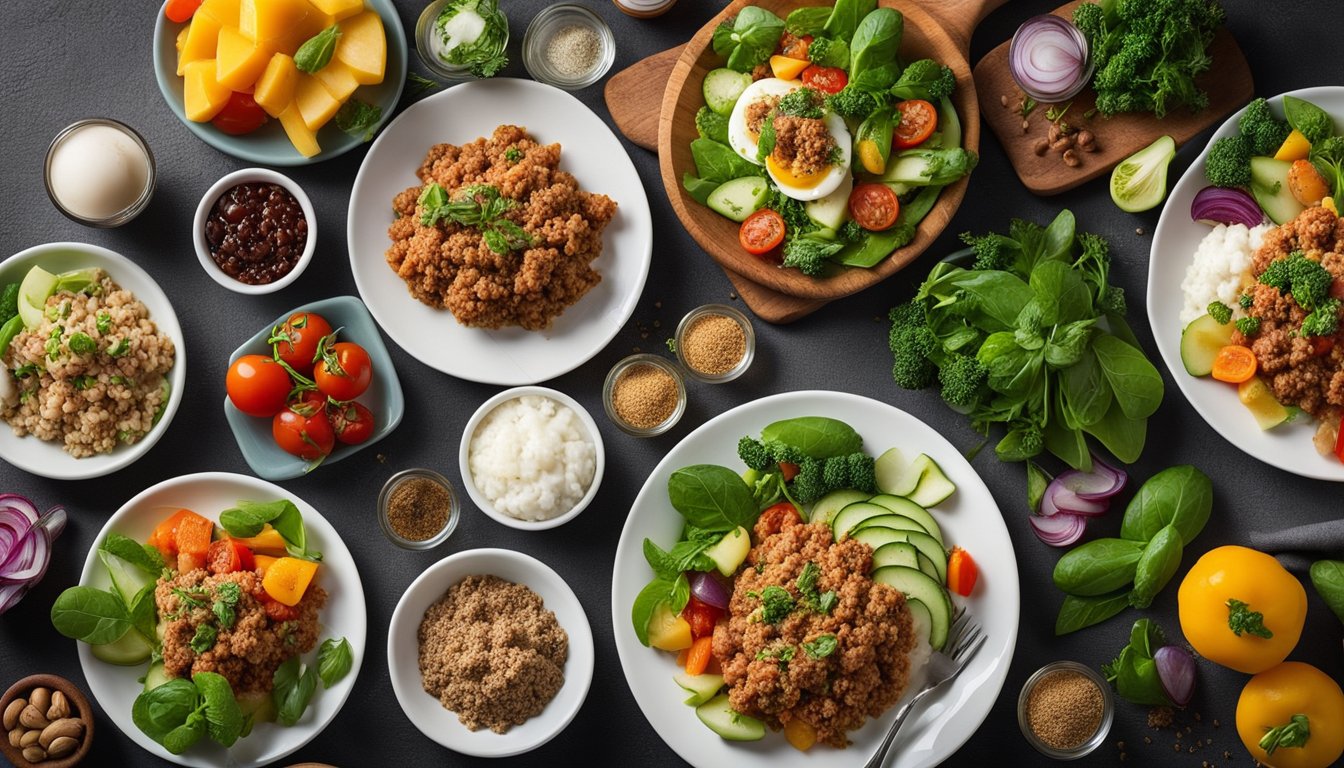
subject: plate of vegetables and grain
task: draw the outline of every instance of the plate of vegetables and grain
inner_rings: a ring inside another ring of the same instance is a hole
[[[357,566],[333,526],[309,504],[273,484],[247,476],[224,473],[200,473],[164,481],[135,496],[108,519],[86,559],[78,587],[70,588],[53,603],[52,622],[65,636],[79,638],[79,660],[92,695],[120,731],[155,756],[186,766],[263,765],[287,756],[319,735],[341,709],[359,673],[366,643],[366,608]],[[237,642],[253,649],[245,660],[228,652]]]
[[[1154,233],[1148,287],[1148,310],[1156,344],[1181,391],[1210,426],[1243,451],[1275,467],[1310,478],[1344,481],[1344,452],[1338,425],[1344,402],[1335,383],[1344,380],[1344,347],[1339,346],[1344,244],[1336,237],[1338,200],[1344,192],[1344,87],[1315,87],[1257,100],[1226,121],[1174,188]]]
[[[86,479],[113,473],[142,457],[167,430],[182,399],[186,371],[184,337],[168,297],[145,271],[122,255],[98,246],[72,242],[44,244],[27,249],[0,263],[0,284],[8,298],[5,327],[1,328],[5,393],[0,410],[7,424],[0,428],[0,458],[27,472],[62,480]],[[77,406],[72,410],[60,409],[61,419],[47,418],[38,406],[54,400]]]
[[[1011,542],[990,492],[955,448],[925,424],[894,407],[850,394],[810,391],[769,396],[724,413],[688,435],[656,466],[635,501],[618,545],[611,591],[616,643],[628,683],[642,711],[665,742],[692,765],[801,766],[817,758],[798,749],[826,752],[842,745],[863,760],[877,748],[905,693],[917,690],[924,660],[945,641],[948,623],[961,606],[986,630],[987,646],[972,659],[961,678],[916,715],[921,726],[903,731],[894,765],[934,766],[952,754],[981,724],[1005,679],[1014,649],[1019,617],[1018,581]],[[862,708],[830,700],[830,683],[841,678],[865,701]],[[867,660],[858,673],[839,668],[841,658]],[[872,649],[846,647],[860,635],[872,641]],[[772,688],[791,677],[790,692]]]
[[[463,379],[501,385],[533,384],[577,368],[606,346],[629,318],[642,291],[651,259],[652,227],[645,189],[623,148],[601,119],[569,93],[532,81],[496,78],[465,83],[420,101],[403,112],[375,142],[361,166],[351,194],[348,223],[351,269],[360,294],[383,330],[413,357],[436,369]]]
[[[220,151],[243,160],[271,165],[299,165],[333,158],[367,142],[392,115],[404,86],[407,68],[406,38],[397,12],[390,0],[247,0],[167,0],[156,17],[154,36],[154,69],[159,88],[173,113],[197,136]]]

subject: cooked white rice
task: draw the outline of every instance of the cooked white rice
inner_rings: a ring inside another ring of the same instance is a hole
[[[1250,229],[1242,224],[1217,224],[1202,240],[1182,282],[1184,304],[1180,316],[1182,328],[1207,312],[1208,305],[1217,300],[1233,308],[1233,317],[1241,317],[1244,313],[1238,305],[1238,299],[1244,291],[1253,254],[1260,247],[1264,234],[1274,226],[1263,224]]]
[[[539,521],[550,519],[568,512],[586,495],[594,477],[596,463],[594,443],[576,413],[568,407],[548,397],[528,395],[501,403],[484,417],[473,434],[468,449],[468,464],[474,485],[496,511],[522,520]]]

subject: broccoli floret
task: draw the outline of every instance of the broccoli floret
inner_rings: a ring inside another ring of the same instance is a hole
[[[921,59],[910,63],[903,71],[890,92],[895,98],[904,100],[913,99],[921,99],[936,103],[946,96],[950,95],[955,87],[955,77],[951,69],[931,59]]]
[[[1338,330],[1341,300],[1331,298],[1320,302],[1311,313],[1304,318],[1300,330],[1301,336],[1331,336]]]
[[[808,47],[807,52],[808,59],[814,63],[822,66],[848,69],[850,61],[850,49],[848,44],[841,40],[823,37],[816,37]]]
[[[861,452],[856,452],[848,456],[849,487],[865,493],[873,493],[877,491],[875,477],[875,464],[873,458]]]
[[[806,210],[802,202],[784,195],[773,182],[769,182],[770,190],[765,207],[775,211],[785,220],[787,231],[790,235],[797,236],[816,230],[817,226],[807,215]]]
[[[1214,301],[1208,305],[1207,312],[1213,319],[1221,325],[1227,325],[1232,320],[1232,308],[1220,301]]]
[[[845,242],[838,240],[826,240],[811,236],[791,237],[784,245],[782,266],[796,268],[804,274],[813,277],[823,275],[831,257],[843,249]]]
[[[1309,259],[1300,251],[1293,251],[1288,258],[1289,277],[1293,299],[1302,307],[1310,312],[1327,299],[1334,278],[1319,262]]]
[[[702,106],[695,116],[695,123],[697,131],[700,137],[723,143],[728,145],[728,118],[711,110],[706,106]]]
[[[1260,318],[1252,316],[1244,316],[1236,321],[1235,325],[1237,330],[1245,336],[1253,336],[1259,333],[1261,322]]]
[[[852,86],[846,86],[841,91],[827,98],[827,105],[829,109],[847,120],[861,122],[874,112],[880,104],[878,99],[872,94]]]
[[[1099,303],[1099,307],[1102,311],[1118,315],[1123,316],[1127,313],[1127,303],[1126,296],[1123,289],[1119,286],[1108,286],[1106,290],[1103,294]]]
[[[1330,185],[1334,198],[1344,198],[1344,136],[1333,136],[1311,146],[1310,159],[1317,169]]]
[[[799,471],[791,483],[791,489],[794,500],[802,504],[809,504],[814,502],[826,493],[824,474],[824,466],[822,461],[811,457],[805,457],[799,464]]]
[[[742,437],[739,441],[737,449],[739,457],[748,468],[760,471],[774,467],[775,463],[765,445],[758,440],[750,437]]]
[[[1255,301],[1249,293],[1243,293],[1238,299],[1239,306],[1244,310],[1249,310]]]
[[[762,442],[774,463],[782,463],[801,464],[807,457],[802,451],[789,444],[776,440]]]
[[[1276,288],[1282,293],[1287,293],[1290,289],[1290,274],[1289,261],[1300,252],[1293,252],[1287,257],[1270,262],[1257,280],[1262,284]]]
[[[1212,185],[1222,187],[1235,187],[1249,185],[1251,178],[1250,168],[1251,142],[1243,135],[1222,137],[1214,142],[1209,151],[1205,166],[1206,177]]]
[[[824,460],[823,469],[824,484],[828,492],[835,489],[849,487],[849,464],[847,456],[833,456]]]
[[[922,306],[912,301],[892,309],[889,313],[891,328],[889,335],[889,347],[894,354],[893,377],[899,386],[908,389],[921,389],[931,385],[937,372],[937,368],[929,357],[937,349],[938,343],[928,326]]]
[[[987,367],[975,357],[968,355],[953,355],[941,366],[938,375],[941,386],[941,396],[953,409],[968,410],[974,407],[983,395],[988,375]]]
[[[1239,131],[1249,141],[1250,152],[1254,155],[1273,155],[1287,137],[1291,130],[1287,122],[1276,118],[1271,111],[1265,98],[1256,98],[1250,102],[1239,120]],[[1327,128],[1326,135],[1332,132]]]
[[[1012,265],[1014,258],[1012,250],[1015,246],[1015,241],[995,233],[990,233],[983,236],[977,236],[970,232],[965,232],[960,235],[960,239],[974,250],[976,258],[973,266],[974,270],[1006,270]]]
[[[803,87],[788,93],[779,99],[775,107],[775,112],[779,115],[813,119],[819,119],[823,117],[822,106],[825,98],[817,91],[811,88]]]
[[[1106,25],[1105,14],[1101,6],[1095,3],[1085,3],[1075,8],[1073,16],[1073,24],[1090,40],[1094,40],[1103,36],[1106,31]]]

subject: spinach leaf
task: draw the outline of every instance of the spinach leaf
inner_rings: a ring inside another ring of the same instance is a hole
[[[280,500],[283,506],[279,514],[271,521],[272,525],[285,541],[287,553],[291,556],[298,558],[317,561],[322,559],[321,553],[308,549],[306,545],[306,532],[301,513],[293,502],[286,500]]]
[[[1047,364],[1055,369],[1062,369],[1076,364],[1088,351],[1096,319],[1087,319],[1061,325],[1054,329],[1046,344],[1045,359]]]
[[[1110,406],[1100,421],[1083,427],[1084,431],[1096,438],[1118,459],[1124,463],[1132,463],[1138,460],[1146,440],[1147,419],[1131,419],[1125,416],[1118,402],[1112,397]]]
[[[207,723],[204,712],[204,704],[188,715],[183,724],[175,728],[164,736],[161,743],[171,754],[181,754],[203,738],[207,733]]]
[[[1163,395],[1163,384],[1160,373],[1139,349],[1128,344],[1110,334],[1102,333],[1097,336],[1093,343],[1093,348],[1125,416],[1132,419],[1145,419],[1153,414],[1161,403]]]
[[[850,44],[851,54],[850,77],[858,77],[868,70],[894,61],[897,57],[903,33],[903,16],[895,9],[880,7],[867,14],[857,26]]]
[[[989,385],[992,389],[1010,398],[1025,399],[1033,389],[1043,368],[1043,354],[1039,351],[1033,352],[1017,347],[1001,354],[987,364]]]
[[[1007,462],[1022,461],[1038,456],[1043,446],[1032,439],[1028,439],[1034,432],[1033,428],[1023,427],[1014,427],[1009,429],[996,445],[995,452],[999,460]]]
[[[155,600],[155,584],[149,584],[142,588],[130,601],[128,614],[132,625],[154,649],[159,648],[160,643],[156,630],[157,615]]]
[[[763,169],[740,156],[728,146],[709,139],[697,138],[691,142],[692,156],[700,179],[718,184],[737,178],[749,176],[764,176]]]
[[[712,42],[716,53],[727,58],[727,67],[740,72],[749,72],[756,66],[765,62],[774,51],[785,28],[785,22],[769,11],[756,6],[745,6],[731,23],[726,22],[714,31]]]
[[[1184,546],[1188,546],[1204,527],[1212,510],[1212,485],[1209,478],[1193,466],[1181,465],[1166,469],[1151,477],[1138,491],[1125,510],[1120,533],[1122,538],[1137,541],[1147,542],[1168,525],[1173,525],[1180,534]]]
[[[1088,597],[1080,597],[1072,595],[1066,595],[1057,618],[1055,630],[1055,635],[1064,635],[1102,622],[1120,613],[1129,606],[1127,590],[1121,590],[1107,595]]]
[[[1314,145],[1334,134],[1334,124],[1329,114],[1315,104],[1299,98],[1285,95],[1282,100],[1285,118],[1290,126],[1306,136],[1307,140]]]
[[[204,717],[206,722],[208,735],[215,741],[226,748],[231,746],[241,735],[244,725],[244,717],[227,679],[217,673],[203,671],[194,673],[192,679],[205,702]]]
[[[1153,706],[1170,706],[1171,702],[1162,687],[1153,656],[1158,649],[1165,645],[1165,640],[1160,628],[1147,618],[1136,621],[1131,631],[1130,642],[1113,662],[1103,667],[1103,674],[1121,697],[1134,703]]]
[[[1092,304],[1092,294],[1079,273],[1061,261],[1044,261],[1030,275],[1029,284],[1041,309],[1042,324],[1049,326],[1092,319],[1094,315]]]
[[[141,731],[156,742],[162,744],[168,734],[186,722],[187,718],[203,704],[203,700],[196,686],[186,678],[175,678],[157,687],[141,692],[134,701],[132,708],[132,720]]]
[[[952,307],[975,326],[987,332],[1016,330],[1017,319],[1023,307],[1035,296],[1028,284],[1016,276],[1006,272],[994,270],[963,271],[952,278],[952,284],[959,290],[958,301]]]
[[[861,21],[876,9],[878,0],[837,0],[823,27],[825,34],[836,39],[848,41],[853,37]]]
[[[1067,552],[1057,563],[1053,573],[1053,581],[1058,588],[1069,594],[1082,597],[1096,597],[1119,590],[1134,580],[1136,571],[1145,551],[1143,543],[1111,538],[1090,541]]]
[[[1091,456],[1082,432],[1068,427],[1063,402],[1063,394],[1056,389],[1051,404],[1047,410],[1048,418],[1043,431],[1046,450],[1067,463],[1070,467],[1084,471],[1090,471],[1092,466]]]
[[[1022,348],[1031,351],[1042,349],[1045,345],[1045,339],[1042,335],[1043,325],[1043,310],[1040,302],[1033,298],[1023,306],[1015,321],[1014,341]]]
[[[834,15],[834,10],[825,6],[815,6],[798,8],[788,14],[785,20],[785,28],[787,32],[799,37],[810,35],[817,37],[825,34],[825,26],[830,17]],[[842,39],[848,40],[848,36]]]
[[[319,649],[318,658],[318,672],[323,684],[324,688],[329,689],[351,671],[353,663],[352,649],[347,639],[343,637],[338,640],[331,638],[324,640]]]
[[[235,507],[223,511],[220,516],[220,525],[232,536],[238,538],[248,538],[258,535],[263,529],[265,524],[274,521],[285,509],[287,504],[292,506],[292,502],[281,499],[268,502],[258,502],[246,500],[239,500]]]
[[[709,531],[728,531],[740,525],[746,527],[753,524],[758,512],[751,490],[737,473],[725,467],[714,465],[692,465],[675,471],[669,479],[668,490],[670,503],[694,527]]]
[[[910,201],[902,204],[895,224],[892,228],[878,232],[868,232],[865,236],[846,246],[833,260],[845,265],[871,268],[914,240],[919,222],[931,211],[942,189],[942,185],[931,184],[920,189]]]
[[[714,540],[703,538],[696,540],[685,540],[677,543],[670,552],[662,550],[656,543],[646,538],[643,544],[643,552],[648,563],[658,577],[669,580],[673,580],[685,571],[709,571],[715,568],[714,562],[702,553],[711,545]]]
[[[317,674],[315,669],[311,667],[304,669],[299,656],[293,656],[280,665],[274,672],[272,698],[277,710],[277,721],[286,726],[293,726],[301,719],[315,691],[317,683]]]
[[[1070,426],[1075,429],[1093,425],[1101,421],[1112,404],[1113,397],[1111,388],[1104,376],[1094,354],[1089,350],[1083,353],[1075,364],[1063,370],[1060,379],[1065,408],[1066,420],[1071,413],[1073,418]]]
[[[1314,588],[1339,619],[1344,622],[1344,561],[1334,560],[1323,560],[1314,562],[1310,568],[1310,577]]]
[[[141,544],[130,538],[112,531],[101,544],[100,549],[123,559],[142,570],[147,574],[158,578],[165,566],[161,553],[154,547]]]
[[[1130,595],[1130,603],[1133,607],[1141,609],[1147,608],[1155,597],[1167,584],[1175,574],[1180,565],[1183,545],[1181,535],[1174,525],[1169,524],[1163,528],[1148,542],[1138,563],[1134,580],[1134,587]]]
[[[1076,222],[1075,217],[1069,209],[1063,209],[1044,231],[1040,244],[1040,259],[1045,260],[1062,262],[1071,260],[1071,253],[1075,238],[1076,228]]]
[[[656,610],[660,605],[669,602],[673,585],[671,581],[660,576],[655,578],[640,591],[635,600],[632,607],[632,623],[638,640],[645,646],[649,646],[648,633],[651,620]]]
[[[692,198],[703,205],[707,205],[709,196],[714,190],[718,188],[719,183],[702,179],[690,173],[683,173],[683,187]]]
[[[85,586],[77,586],[66,589],[56,600],[51,607],[51,618],[53,625],[62,635],[94,645],[112,643],[121,638],[132,626],[131,618],[122,599],[113,593]]]
[[[771,423],[761,431],[762,442],[778,441],[796,448],[808,456],[819,459],[851,454],[859,451],[862,447],[862,438],[850,425],[835,419],[824,417],[799,417]]]
[[[7,283],[0,291],[0,323],[6,323],[18,315],[18,299],[20,288],[20,283]],[[7,344],[0,347],[1,350],[7,348]]]

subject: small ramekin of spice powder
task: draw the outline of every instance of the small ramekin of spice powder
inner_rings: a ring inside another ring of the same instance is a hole
[[[578,90],[592,85],[608,72],[614,61],[615,41],[609,26],[591,10],[576,4],[557,4],[547,8],[537,15],[529,25],[524,37],[522,51],[524,67],[534,79],[567,90]]]
[[[449,538],[459,523],[460,509],[458,497],[451,483],[439,473],[426,469],[416,468],[402,471],[392,476],[385,484],[379,496],[378,503],[380,527],[391,542],[399,547],[415,550],[431,549]]]
[[[1031,676],[1024,685],[1018,701],[1018,719],[1021,730],[1028,742],[1043,754],[1058,760],[1073,760],[1090,753],[1106,740],[1114,715],[1113,697],[1106,681],[1092,669],[1073,661],[1058,661],[1046,665]]]
[[[662,434],[675,425],[684,412],[687,400],[685,387],[680,370],[666,359],[653,354],[636,354],[620,360],[609,372],[604,383],[603,394],[604,407],[609,418],[625,433],[638,437],[650,437]]]
[[[692,310],[680,321],[675,334],[675,344],[678,360],[692,378],[705,383],[721,383],[733,380],[743,374],[751,364],[755,350],[755,338],[752,324],[747,316],[732,306],[711,303]]]
[[[264,168],[249,168],[227,174],[209,188],[199,203],[193,222],[193,240],[198,259],[211,278],[226,288],[243,294],[265,294],[280,290],[296,280],[313,258],[317,235],[315,214],[310,199],[298,185],[285,175]]]

